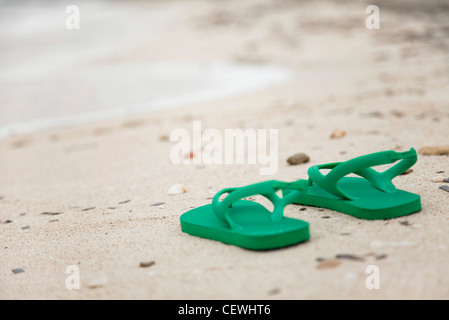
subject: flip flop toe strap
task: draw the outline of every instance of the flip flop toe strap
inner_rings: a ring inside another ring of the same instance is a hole
[[[339,197],[350,200],[357,199],[342,190],[338,185],[338,181],[343,177],[351,173],[361,176],[370,182],[378,189],[387,193],[391,193],[397,190],[393,184],[392,179],[406,170],[415,164],[417,160],[417,156],[416,152],[413,148],[408,151],[400,153],[393,151],[384,151],[362,156],[343,162],[339,162],[313,166],[308,170],[309,180],[309,185],[315,184],[332,194]],[[375,166],[393,163],[400,160],[397,164],[383,172],[378,172],[370,167]],[[328,174],[324,175],[319,171],[323,169],[332,169]]]
[[[283,217],[283,211],[284,207],[292,202],[305,191],[306,185],[306,181],[296,181],[288,183],[275,180],[271,180],[238,188],[227,188],[222,190],[215,195],[212,201],[212,207],[214,212],[222,221],[227,223],[231,228],[236,229],[242,228],[228,213],[233,203],[243,198],[256,195],[261,195],[271,201],[274,207],[271,217],[273,222],[280,221]],[[281,189],[288,189],[293,190],[289,194],[282,198],[281,198],[275,193]],[[224,194],[228,194],[224,199],[220,201],[220,197]]]

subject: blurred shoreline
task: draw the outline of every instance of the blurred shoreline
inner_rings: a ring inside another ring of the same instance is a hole
[[[182,62],[177,62],[159,62],[155,65],[142,64],[132,67],[137,69],[131,72],[130,77],[136,76],[139,80],[128,79],[127,84],[133,83],[139,86],[141,92],[146,91],[146,97],[142,97],[140,101],[98,105],[92,103],[84,104],[83,110],[79,112],[75,106],[59,107],[57,116],[53,115],[54,106],[30,104],[26,104],[32,109],[30,111],[22,107],[21,112],[25,113],[29,111],[40,114],[36,118],[21,122],[8,123],[9,116],[15,112],[6,106],[2,110],[3,117],[0,123],[0,138],[30,133],[45,129],[52,129],[108,120],[116,118],[125,118],[130,116],[143,115],[152,111],[176,108],[228,98],[261,90],[287,82],[291,77],[291,72],[287,69],[280,66],[241,64],[206,63]],[[122,91],[121,95],[130,96],[128,100],[133,101],[132,88],[120,90],[121,83],[116,83],[117,90]],[[120,65],[120,73],[126,72],[126,66]],[[174,83],[174,87],[171,87],[170,82]],[[105,92],[99,94],[107,94],[107,88]]]
[[[285,82],[291,77],[290,70],[282,66],[208,60],[168,60],[150,61],[143,59],[107,62],[109,58],[115,60],[126,51],[142,44],[157,47],[159,40],[164,36],[163,27],[176,21],[180,8],[172,10],[152,6],[143,14],[140,6],[130,3],[80,2],[80,13],[82,25],[81,30],[65,30],[63,22],[67,15],[61,2],[46,2],[44,6],[38,3],[28,3],[22,7],[16,3],[1,4],[12,12],[0,21],[0,62],[0,81],[2,106],[0,110],[0,138],[44,129],[70,126],[120,117],[124,117],[161,109],[178,107],[218,99],[262,89]],[[105,26],[110,26],[120,31],[113,35]],[[120,20],[117,26],[117,16]]]

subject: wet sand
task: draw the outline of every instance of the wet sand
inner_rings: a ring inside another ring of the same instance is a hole
[[[218,2],[188,1],[139,3],[143,10],[160,10],[182,16],[176,23],[165,26],[163,39],[143,41],[92,60],[92,65],[150,64],[160,61],[199,61],[284,66],[293,73],[291,80],[258,90],[170,109],[11,136],[0,140],[0,299],[392,299],[449,299],[449,235],[449,193],[439,188],[443,183],[431,182],[434,177],[449,177],[449,159],[447,155],[421,155],[411,173],[397,177],[394,182],[397,187],[421,195],[423,209],[418,213],[392,220],[366,221],[329,210],[291,205],[286,208],[285,215],[310,222],[311,237],[308,242],[279,250],[255,252],[183,234],[178,217],[189,209],[209,203],[216,192],[226,187],[236,187],[269,179],[289,181],[307,178],[307,170],[311,165],[340,161],[371,152],[448,145],[447,130],[449,123],[449,77],[447,7],[437,1],[424,4],[381,3],[381,30],[365,29],[366,4],[320,2],[230,1],[224,6]],[[170,160],[171,143],[167,138],[174,129],[192,130],[193,121],[201,121],[202,129],[279,129],[279,168],[273,176],[259,175],[260,165],[174,165]],[[67,290],[67,266],[79,266],[81,290]],[[380,269],[380,288],[371,290],[366,288],[367,268],[372,264]],[[310,155],[310,163],[290,166],[285,160],[299,151]],[[168,188],[177,183],[185,184],[188,192],[178,195],[167,195]],[[347,134],[339,140],[329,138],[334,130],[344,130]],[[49,90],[49,96],[61,94],[57,89]],[[145,268],[140,263],[156,262]],[[15,274],[12,270],[18,268],[25,272]]]

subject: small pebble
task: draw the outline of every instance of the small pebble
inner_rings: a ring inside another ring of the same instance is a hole
[[[325,219],[329,219],[331,217],[329,216],[322,216],[321,218]]]
[[[336,130],[331,134],[330,138],[333,139],[340,139],[346,136],[346,131],[342,130]]]
[[[409,168],[411,169],[408,169],[402,173],[400,174],[402,175],[406,175],[414,171],[412,170],[414,169]]]
[[[420,154],[425,155],[445,155],[449,154],[449,146],[424,146],[426,147],[422,147],[419,151]]]
[[[448,180],[449,178],[437,177],[435,177],[430,180],[435,183],[439,183],[448,182]]]
[[[24,269],[20,268],[16,268],[11,270],[14,274],[24,273],[25,272]]]
[[[3,222],[5,224],[13,223],[14,221],[9,219]]]
[[[403,117],[404,115],[404,113],[400,111],[394,110],[393,110],[389,113],[392,115],[398,117]]]
[[[90,208],[86,208],[81,210],[82,212],[87,211],[89,211],[95,209],[95,207],[88,207]]]
[[[268,295],[275,295],[280,293],[282,291],[278,288],[274,288],[268,291]]]
[[[117,203],[120,204],[125,204],[130,202],[131,200],[128,200],[130,199],[123,201]]]
[[[181,184],[176,184],[169,188],[168,193],[170,195],[174,195],[181,194],[187,192],[185,185]]]
[[[159,140],[162,141],[170,141],[170,136],[168,135],[161,135],[160,137],[159,135]]]
[[[374,112],[365,113],[361,114],[362,117],[375,118],[380,118],[384,117],[383,113],[382,113],[378,111],[372,111]]]
[[[406,226],[410,226],[411,224],[407,221],[400,221],[399,223],[402,225]]]
[[[386,254],[382,254],[375,257],[376,260],[381,260],[387,258],[387,255]]]
[[[445,191],[449,192],[449,186],[443,185],[445,186],[440,186],[439,188]]]
[[[57,219],[53,219],[53,220],[48,221],[50,222],[56,222],[60,220]]]
[[[26,226],[21,227],[22,230],[30,229],[30,226],[28,225]]]
[[[143,268],[146,268],[152,266],[157,262],[154,261],[143,261],[145,262],[140,262],[139,266]]]
[[[151,206],[159,206],[164,204],[164,202],[159,202],[155,203],[150,205]]]
[[[291,165],[296,165],[306,163],[310,161],[310,157],[307,154],[303,153],[298,153],[291,156],[287,159],[287,162]]]
[[[337,254],[336,257],[336,259],[344,259],[356,261],[363,261],[365,260],[361,257],[356,256],[351,254]]]
[[[440,171],[442,170],[435,172],[438,174],[445,173],[445,171]]]
[[[52,216],[61,214],[64,212],[42,212],[41,215],[50,215]]]
[[[322,261],[315,267],[318,269],[328,269],[338,267],[340,264],[341,266],[341,261],[340,261],[336,259],[327,259]]]

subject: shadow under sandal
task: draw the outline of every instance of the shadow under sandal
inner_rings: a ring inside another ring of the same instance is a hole
[[[417,153],[413,148],[406,152],[384,151],[358,157],[348,161],[312,166],[308,171],[309,179],[306,193],[294,203],[327,208],[351,215],[355,217],[369,220],[388,219],[407,215],[421,210],[421,203],[419,195],[402,190],[397,190],[391,180],[405,171],[417,162]],[[382,172],[378,172],[370,167],[393,163],[400,160],[397,164]],[[332,169],[325,176],[319,171],[323,169]],[[363,178],[345,176],[353,173]],[[286,190],[285,194],[290,193]]]
[[[307,181],[297,181],[289,183],[272,180],[238,188],[227,188],[217,193],[213,199],[212,204],[205,205],[191,210],[183,214],[180,218],[182,231],[191,235],[214,240],[252,250],[266,250],[289,246],[305,241],[309,239],[309,224],[301,220],[284,217],[283,212],[285,206],[300,198],[306,189]],[[272,212],[259,203],[247,200],[239,200],[254,195],[262,195],[272,202],[274,208]],[[291,191],[287,196],[280,198],[275,192],[287,189]],[[228,194],[221,202],[219,198],[224,194]]]

